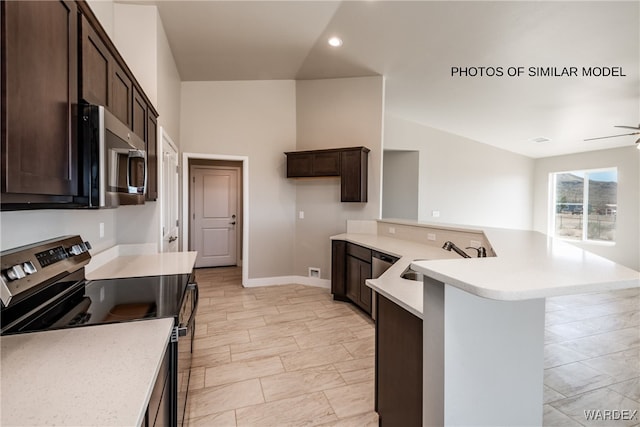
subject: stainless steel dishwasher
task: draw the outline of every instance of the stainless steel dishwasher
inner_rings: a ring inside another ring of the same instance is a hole
[[[373,250],[372,253],[372,279],[378,278],[400,258],[383,253]],[[377,294],[374,289],[372,292],[372,307],[371,316],[374,321],[376,319],[377,311]]]

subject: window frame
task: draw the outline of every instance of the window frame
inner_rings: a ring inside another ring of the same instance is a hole
[[[616,184],[619,185],[618,174],[618,166],[607,167],[588,169],[578,169],[558,171],[549,173],[549,207],[548,212],[549,218],[548,225],[548,235],[554,238],[573,243],[590,244],[608,246],[615,246],[617,241],[617,234],[612,241],[588,239],[589,193],[589,174],[604,172],[615,172],[616,176]],[[559,236],[556,232],[556,222],[557,216],[556,212],[557,206],[557,176],[561,174],[576,174],[580,172],[583,176],[583,197],[582,206],[583,218],[581,239],[576,239]],[[618,204],[617,195],[616,197],[616,207]],[[617,220],[615,230],[617,231]],[[617,206],[616,208],[616,218],[617,216]]]

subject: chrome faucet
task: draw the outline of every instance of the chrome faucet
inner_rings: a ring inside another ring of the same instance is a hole
[[[450,241],[446,241],[443,246],[442,248],[448,251],[452,250],[464,258],[471,258],[470,256],[452,242]]]
[[[483,246],[479,246],[480,247],[467,247],[464,249],[473,249],[477,251],[477,257],[480,258],[487,257],[487,253],[485,248]]]

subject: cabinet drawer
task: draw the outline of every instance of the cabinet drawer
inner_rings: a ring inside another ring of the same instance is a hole
[[[349,243],[347,246],[347,254],[360,259],[366,262],[371,263],[371,255],[372,253],[370,249],[357,245]]]

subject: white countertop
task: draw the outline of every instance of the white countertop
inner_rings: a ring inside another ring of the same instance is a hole
[[[496,257],[462,259],[455,253],[445,251],[438,247],[372,234],[347,233],[330,237],[335,240],[344,240],[397,256],[401,258],[379,278],[367,280],[367,285],[422,319],[423,305],[423,283],[399,277],[408,265],[412,264],[414,269],[441,282],[454,286],[481,297],[499,300],[521,300],[582,293],[640,287],[640,273],[560,240],[550,238],[539,232],[487,228],[482,230],[496,253]],[[447,229],[464,230],[459,225]],[[416,259],[427,259],[428,261],[413,261]],[[467,229],[477,231],[476,226]],[[435,223],[430,227],[439,227]]]
[[[141,425],[169,338],[174,319],[149,320],[4,336],[0,338],[2,371],[1,376],[1,425],[137,426]]]
[[[628,268],[602,257],[557,239],[551,238],[539,232],[488,228],[484,232],[496,253],[496,257],[464,259],[455,259],[443,261],[422,261],[414,263],[414,269],[423,273],[437,280],[482,297],[498,300],[522,300],[592,292],[599,292],[636,287],[640,287],[640,272]]]
[[[187,252],[175,252],[118,256],[93,271],[86,271],[86,278],[89,280],[97,280],[117,278],[136,277],[181,274],[186,274],[191,273],[196,259],[197,252],[193,251]]]
[[[380,278],[367,280],[367,285],[378,293],[383,295],[418,317],[422,319],[423,307],[423,282],[405,279],[400,277],[404,270],[416,259],[450,259],[456,255],[436,247],[399,239],[371,234],[345,233],[330,237],[334,240],[343,240],[401,258],[389,268]]]

